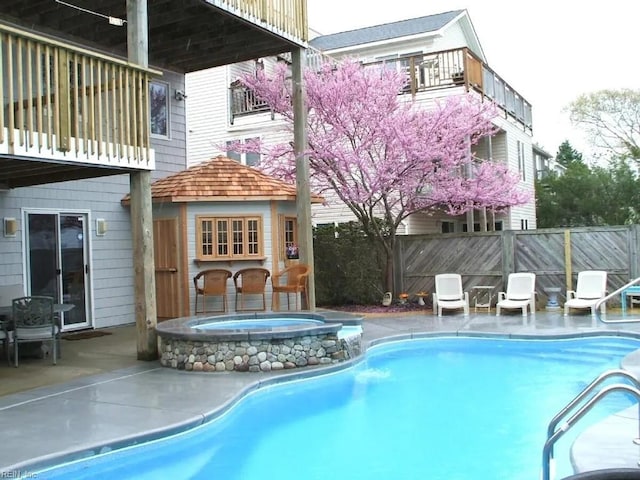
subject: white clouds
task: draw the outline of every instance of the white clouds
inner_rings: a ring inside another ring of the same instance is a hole
[[[428,2],[365,0],[308,0],[310,27],[326,34],[460,9],[467,9],[490,66],[533,105],[534,137],[549,153],[555,154],[560,143],[568,138],[573,147],[588,155],[588,147],[581,133],[572,129],[563,108],[581,94],[607,88],[640,88],[640,63],[636,58],[638,22],[640,18],[640,2],[629,0],[610,0],[606,2],[579,2],[563,0],[539,0],[535,2],[515,2],[507,0],[473,0],[468,6],[452,4],[451,0],[432,0]]]

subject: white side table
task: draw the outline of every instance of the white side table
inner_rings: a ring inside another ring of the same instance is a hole
[[[478,308],[487,308],[487,310],[490,314],[491,308],[491,304],[493,297],[493,291],[495,288],[494,286],[484,285],[478,285],[473,287],[472,286],[472,291],[475,291],[473,295],[474,301],[474,310],[476,313]]]

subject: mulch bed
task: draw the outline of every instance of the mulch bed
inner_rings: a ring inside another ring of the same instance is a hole
[[[111,332],[96,330],[89,331],[67,334],[63,334],[62,339],[71,341],[87,339],[100,337],[113,334]]]
[[[328,309],[348,312],[352,313],[373,314],[380,314],[417,313],[431,311],[430,306],[422,306],[412,302],[404,304],[393,304],[389,306],[377,305],[344,305],[323,307]]]

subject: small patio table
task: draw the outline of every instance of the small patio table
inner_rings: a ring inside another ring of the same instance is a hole
[[[632,299],[635,296],[640,296],[640,284],[635,286],[631,286],[627,288],[621,292],[621,299],[622,315],[626,314],[627,302],[627,297],[631,297],[631,306],[632,308],[634,303],[638,303],[640,301]]]
[[[491,310],[491,304],[493,297],[493,291],[495,288],[495,286],[485,285],[478,285],[471,288],[475,292],[473,296],[474,300],[474,311],[477,312],[478,308],[487,308],[489,314]]]

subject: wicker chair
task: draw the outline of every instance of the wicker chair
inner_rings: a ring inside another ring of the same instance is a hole
[[[267,280],[270,276],[269,270],[258,267],[238,270],[233,276],[236,293],[235,300],[235,311],[252,310],[250,311],[266,310],[266,300],[265,291]],[[245,308],[244,303],[245,295],[262,295],[262,308]],[[238,308],[238,301],[240,298],[240,308]]]
[[[54,301],[52,297],[42,296],[28,296],[13,299],[12,304],[13,337],[14,347],[14,366],[18,368],[19,348],[19,344],[22,343],[44,341],[50,340],[52,344],[52,357],[54,366],[57,362],[57,352],[59,337],[59,329],[55,322],[54,311]]]
[[[279,310],[279,295],[286,292],[287,298],[287,308],[291,310],[290,298],[290,294],[295,294],[295,309],[298,310],[298,293],[304,295],[305,301],[304,305],[309,309],[308,286],[308,277],[310,273],[310,266],[305,264],[297,264],[288,267],[278,274],[274,274],[272,278],[272,310]]]
[[[226,312],[228,307],[227,302],[227,284],[228,280],[232,275],[231,271],[224,269],[208,269],[198,273],[193,279],[195,290],[195,306],[194,308],[195,314],[202,313],[207,313],[207,306],[206,301],[207,297],[222,296],[222,310],[212,310],[212,312]],[[198,297],[202,295],[202,311],[198,312]]]

